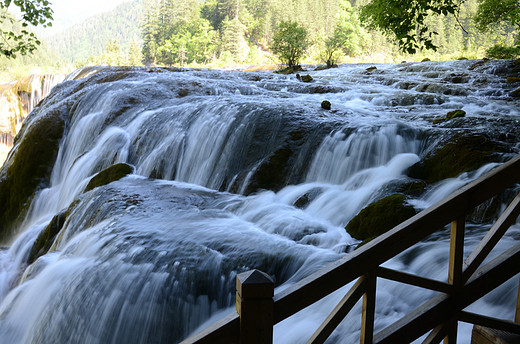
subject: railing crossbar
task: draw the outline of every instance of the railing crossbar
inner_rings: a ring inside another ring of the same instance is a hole
[[[511,333],[520,334],[520,324],[514,322],[481,315],[465,311],[461,311],[458,317],[459,321],[472,324],[495,329]]]
[[[518,194],[506,209],[474,250],[466,260],[464,264],[465,268],[463,274],[463,280],[467,281],[489,254],[511,225],[514,224],[520,213],[520,194]]]
[[[453,286],[447,283],[403,272],[383,267],[377,267],[376,272],[377,276],[381,278],[413,286],[431,290],[444,293],[451,293],[453,290]]]
[[[325,341],[339,324],[346,316],[364,294],[366,287],[366,277],[362,275],[347,293],[311,337],[306,344],[320,344],[325,342]]]

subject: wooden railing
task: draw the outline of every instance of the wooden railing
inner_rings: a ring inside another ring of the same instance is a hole
[[[520,243],[503,252],[496,258],[483,266],[481,265],[490,252],[509,227],[515,223],[520,211],[520,194],[516,197],[464,262],[464,250],[465,216],[471,213],[476,206],[520,182],[520,156],[517,156],[432,206],[335,262],[269,298],[272,283],[262,278],[252,281],[252,292],[240,293],[252,272],[237,276],[237,311],[206,329],[185,340],[182,344],[197,343],[272,343],[272,326],[280,322],[349,283],[357,279],[354,285],[312,336],[307,343],[323,343],[359,300],[363,299],[362,316],[361,343],[407,343],[429,333],[423,343],[438,343],[444,339],[446,343],[455,343],[457,336],[457,323],[461,321],[520,334],[520,325],[512,321],[499,320],[468,312],[464,309],[520,272]],[[382,267],[385,262],[429,236],[451,222],[449,270],[446,282],[434,280]],[[374,325],[376,286],[378,277],[439,292],[434,297],[395,323],[374,334]],[[261,304],[261,311],[255,311],[254,304]],[[515,321],[520,321],[519,303]],[[244,302],[253,306],[243,307]],[[253,290],[259,290],[257,298]]]

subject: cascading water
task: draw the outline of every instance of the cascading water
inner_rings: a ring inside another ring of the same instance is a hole
[[[366,65],[355,65],[311,73],[315,81],[306,85],[295,78],[264,72],[244,72],[125,68],[107,68],[75,72],[46,98],[27,120],[20,138],[0,174],[0,183],[7,183],[19,151],[23,151],[24,139],[47,115],[63,119],[63,134],[56,146],[55,162],[47,174],[42,174],[24,218],[2,229],[13,233],[7,247],[0,248],[0,338],[10,343],[176,343],[197,329],[233,310],[235,274],[254,268],[263,270],[274,278],[278,291],[345,255],[358,244],[343,228],[363,207],[385,196],[398,192],[414,180],[407,171],[445,141],[461,132],[505,134],[504,145],[515,150],[517,104],[507,96],[511,89],[498,73],[505,61],[475,65],[474,61],[382,65],[368,71]],[[448,234],[443,230],[393,260],[388,265],[442,280],[447,276]],[[382,328],[433,296],[426,292],[382,282],[378,286],[376,328]],[[306,341],[342,295],[342,290],[275,326],[275,343],[300,343]],[[420,211],[497,164],[487,164],[476,170],[429,184],[422,192],[408,194],[408,202]],[[493,316],[508,317],[514,307],[513,281],[471,307]],[[85,192],[93,175],[119,162],[133,165],[135,173]],[[353,343],[359,340],[359,309],[339,326],[327,343]],[[432,120],[460,107],[468,113],[466,118],[433,126]],[[489,224],[473,224],[467,249],[475,246]],[[500,244],[502,248],[512,244],[520,229],[516,225]],[[462,327],[461,343],[469,342],[470,328]],[[326,98],[332,103],[332,111],[322,110],[319,103]],[[464,85],[450,81],[453,75],[464,76]],[[507,153],[499,156],[501,162],[509,157]]]

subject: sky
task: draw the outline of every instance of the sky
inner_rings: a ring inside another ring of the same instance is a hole
[[[54,18],[52,29],[44,31],[55,32],[59,32],[74,24],[79,23],[96,14],[109,11],[118,5],[124,2],[131,1],[129,0],[51,0],[51,6],[54,12],[53,18]]]

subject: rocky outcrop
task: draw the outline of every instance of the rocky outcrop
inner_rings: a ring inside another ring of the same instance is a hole
[[[116,181],[130,174],[134,173],[134,167],[128,164],[124,163],[119,163],[111,166],[101,171],[94,176],[89,182],[85,190],[85,193],[97,187],[108,184],[114,181]]]
[[[492,139],[484,134],[457,134],[447,142],[427,155],[423,160],[412,166],[408,172],[409,177],[423,180],[429,183],[433,183],[448,178],[455,177],[464,172],[472,171],[490,162],[500,162],[504,153],[508,153],[510,149],[509,147]]]
[[[0,242],[8,238],[14,222],[24,214],[35,192],[48,185],[53,166],[58,152],[59,142],[63,135],[65,124],[65,119],[68,113],[67,109],[61,106],[47,108],[45,113],[33,113],[24,123],[19,136],[15,140],[15,151],[0,169],[0,226]]]
[[[348,223],[345,229],[353,238],[360,240],[370,240],[387,231],[416,214],[415,209],[411,206],[406,204],[406,196],[401,194],[394,194],[372,203],[366,207]]]

